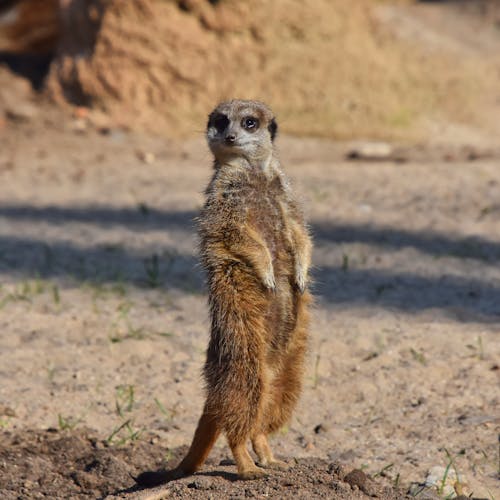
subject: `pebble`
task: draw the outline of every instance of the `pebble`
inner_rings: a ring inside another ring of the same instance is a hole
[[[29,121],[35,118],[38,114],[38,110],[35,106],[28,102],[15,102],[7,102],[5,105],[5,111],[6,117],[14,121]]]
[[[353,145],[347,152],[346,157],[353,160],[365,160],[378,161],[391,159],[393,152],[393,148],[390,144],[383,142],[360,142]]]
[[[429,471],[425,480],[425,486],[439,488],[439,493],[444,497],[456,496],[458,494],[468,494],[467,480],[465,476],[461,474],[458,478],[455,471],[451,466],[446,472],[446,467],[440,466],[434,466]]]

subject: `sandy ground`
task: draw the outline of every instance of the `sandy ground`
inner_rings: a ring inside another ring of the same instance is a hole
[[[0,488],[6,498],[35,498],[44,492],[44,466],[54,468],[63,446],[39,446],[35,443],[65,439],[68,447],[85,441],[85,453],[109,451],[133,475],[179,457],[178,447],[189,444],[203,403],[201,372],[208,331],[208,316],[202,272],[198,266],[193,218],[197,215],[212,165],[202,138],[181,144],[115,130],[99,133],[72,122],[10,124],[2,130],[0,157]],[[313,278],[316,301],[303,398],[290,424],[272,442],[278,456],[300,459],[294,479],[321,471],[323,481],[330,462],[361,469],[382,484],[401,487],[401,496],[412,483],[422,483],[433,466],[458,473],[463,492],[481,498],[500,498],[499,473],[500,375],[500,189],[498,157],[467,161],[463,155],[410,155],[407,162],[344,161],[344,145],[324,141],[283,137],[278,140],[283,162],[305,204],[315,241]],[[167,495],[186,499],[201,487],[200,497],[241,496],[310,497],[335,496],[309,485],[290,486],[282,473],[271,492],[258,481],[234,491],[217,489],[219,484],[237,485],[223,476],[197,475],[202,487],[172,486]],[[76,472],[57,486],[61,497],[99,497],[110,493],[127,498],[134,479],[125,474],[122,482],[109,487],[86,483]],[[234,467],[218,465],[230,452],[221,438],[208,467],[212,472],[224,469],[234,474]],[[339,498],[357,498],[362,490],[343,484]],[[76,471],[86,463],[81,457],[71,462]],[[114,467],[103,468],[102,479],[113,475]]]

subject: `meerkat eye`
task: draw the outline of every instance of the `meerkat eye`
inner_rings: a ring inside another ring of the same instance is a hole
[[[229,124],[229,120],[227,116],[223,114],[218,114],[213,120],[213,124],[215,127],[218,133],[221,133],[227,128]]]
[[[241,125],[244,128],[248,130],[257,129],[259,125],[259,120],[256,118],[250,116],[248,117],[243,118]]]

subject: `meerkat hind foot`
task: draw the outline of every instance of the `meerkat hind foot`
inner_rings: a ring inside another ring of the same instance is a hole
[[[258,462],[260,463],[258,465],[266,469],[285,471],[289,470],[291,466],[286,462],[281,460],[275,459],[262,463]]]
[[[268,477],[268,473],[263,469],[259,467],[256,466],[251,468],[238,472],[238,475],[239,479],[246,480],[251,480],[260,479]]]

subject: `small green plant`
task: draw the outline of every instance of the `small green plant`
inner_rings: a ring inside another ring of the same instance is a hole
[[[83,421],[81,418],[75,419],[72,417],[64,417],[63,415],[59,414],[58,415],[58,426],[60,430],[73,430],[77,425]]]
[[[122,297],[126,296],[127,292],[126,287],[122,280],[118,280],[117,282],[113,284],[111,288],[114,293],[119,296]]]
[[[166,451],[163,459],[165,463],[168,463],[172,459],[174,455],[170,448],[168,448],[167,451]]]
[[[52,295],[55,306],[60,304],[60,294],[58,286],[55,284],[53,284],[52,287]]]
[[[49,384],[53,384],[54,382],[55,375],[56,371],[56,369],[55,365],[51,362],[50,361],[46,367],[47,375],[47,376]]]
[[[427,361],[423,353],[416,350],[414,348],[410,348],[410,351],[412,355],[414,360],[425,366],[426,364],[427,366]]]
[[[120,425],[113,430],[110,435],[106,439],[106,443],[117,446],[121,446],[129,441],[133,442],[137,440],[140,436],[144,429],[134,429],[132,419],[128,419]]]
[[[387,471],[393,467],[394,465],[394,463],[390,463],[382,468],[378,472],[374,473],[372,477],[375,478],[379,476],[384,477],[386,476]]]
[[[160,411],[164,416],[166,420],[170,420],[173,418],[172,415],[164,406],[159,400],[159,399],[155,397],[154,400],[155,404],[156,404]]]
[[[477,337],[478,351],[478,356],[479,360],[483,360],[485,359],[483,343],[481,335]]]
[[[120,446],[129,441],[134,441],[138,439],[144,429],[134,429],[133,418],[127,418],[126,414],[131,412],[135,403],[135,393],[134,386],[129,384],[118,385],[116,389],[115,400],[115,409],[118,416],[123,420],[121,424],[114,428],[110,435],[106,438],[106,442],[113,445]]]
[[[455,491],[445,496],[445,498],[453,498],[456,492],[462,488],[461,484],[460,475],[456,466],[454,458],[445,447],[444,449],[447,459],[447,464],[444,471],[443,476],[439,485],[438,486],[437,491],[439,495],[444,495],[445,489],[447,485],[447,480],[450,473],[450,469],[453,469],[455,476],[455,482],[454,489]]]
[[[394,488],[399,488],[400,484],[400,473],[398,472],[394,480]]]
[[[287,435],[290,429],[288,425],[285,425],[279,429],[279,433],[282,435]]]
[[[146,274],[147,284],[152,288],[157,288],[160,284],[160,269],[159,258],[157,254],[153,254],[151,257],[144,260],[144,266]]]
[[[341,266],[343,271],[346,272],[349,270],[349,257],[348,255],[344,253],[342,256],[342,266]]]
[[[135,393],[133,385],[121,385],[116,388],[115,406],[117,414],[121,417],[124,417],[124,412],[131,412],[135,401]]]

